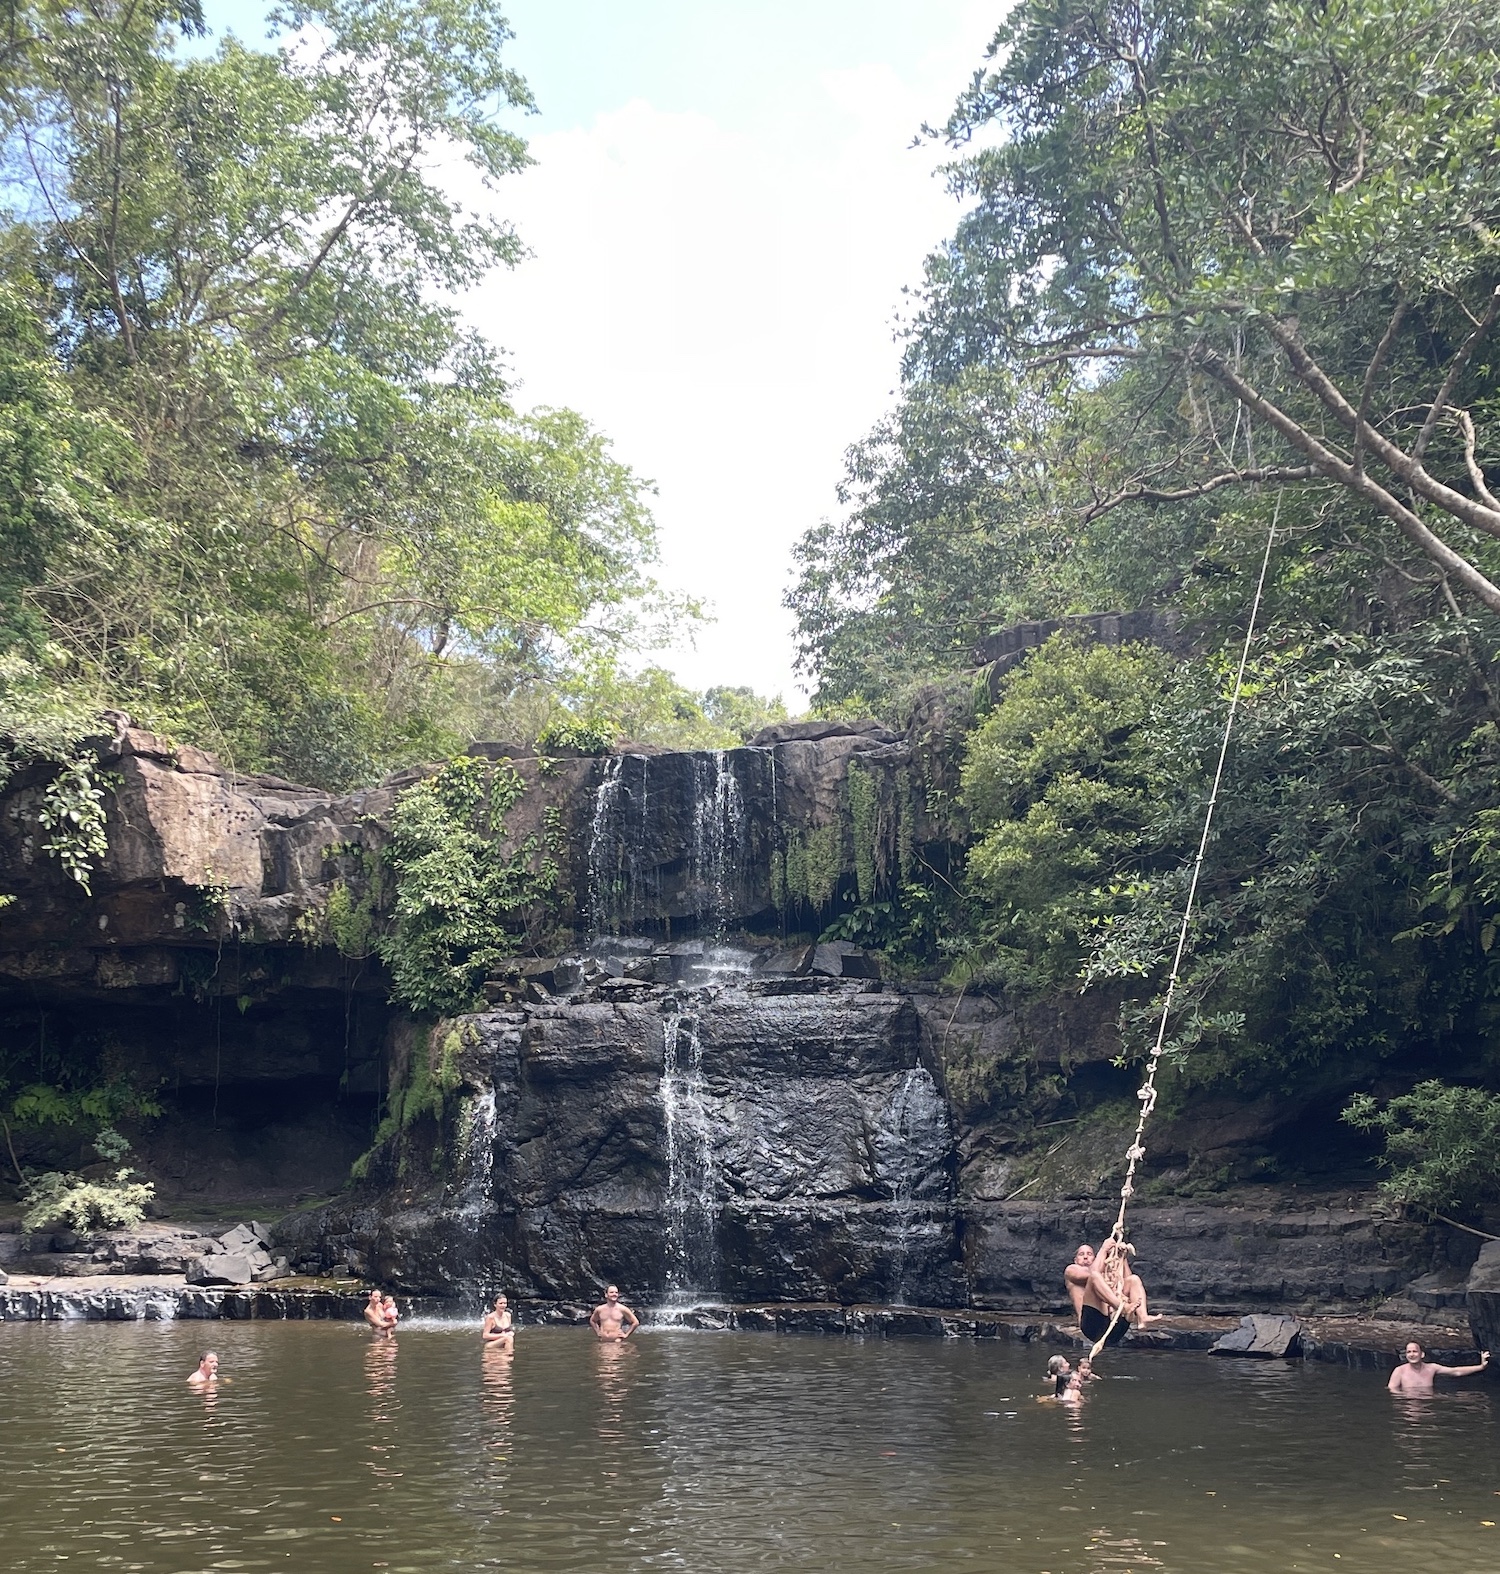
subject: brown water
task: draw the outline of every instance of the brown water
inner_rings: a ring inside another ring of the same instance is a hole
[[[300,1574],[450,1570],[999,1570],[1020,1574],[1169,1570],[1177,1574],[1264,1574],[1343,1569],[1368,1574],[1468,1574],[1499,1569],[1500,1387],[1470,1384],[1425,1402],[1392,1401],[1380,1375],[1318,1365],[1229,1363],[1195,1355],[1117,1355],[1079,1411],[1034,1401],[1046,1352],[988,1343],[877,1342],[648,1330],[624,1346],[597,1346],[585,1330],[522,1330],[514,1358],[481,1350],[472,1328],[406,1327],[394,1342],[373,1342],[352,1324],[0,1325],[0,1569],[148,1571],[269,1570]],[[183,1383],[206,1337],[220,1353],[227,1382],[210,1398]]]

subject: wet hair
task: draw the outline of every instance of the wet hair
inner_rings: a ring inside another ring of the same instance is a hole
[[[1068,1370],[1069,1364],[1066,1357],[1055,1353],[1047,1362],[1046,1370],[1048,1375],[1054,1377]]]
[[[1054,1396],[1059,1397],[1067,1391],[1073,1380],[1074,1374],[1066,1372],[1058,1372],[1054,1378]]]
[[[204,1352],[200,1355],[199,1362],[200,1366],[211,1358],[217,1358],[216,1351],[209,1350]]]

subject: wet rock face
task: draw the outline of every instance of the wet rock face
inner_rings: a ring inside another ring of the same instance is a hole
[[[450,1290],[469,1283],[504,1283],[519,1295],[587,1299],[611,1280],[650,1296],[701,1293],[739,1299],[899,1299],[946,1303],[962,1298],[952,1220],[953,1146],[945,1100],[920,1056],[921,1023],[909,999],[831,980],[788,979],[692,993],[637,987],[638,999],[522,1008],[466,1018],[465,1113],[470,1147],[456,1159],[454,1184],[420,1206],[401,1208],[399,1190],[366,1211],[308,1218],[300,1227],[367,1254],[376,1270],[412,1288]]]
[[[843,846],[847,785],[851,760],[883,782],[888,795],[893,793],[894,774],[911,760],[910,745],[872,724],[788,724],[760,734],[759,746],[722,751],[616,755],[597,762],[587,802],[572,808],[575,904],[591,932],[610,934],[691,930],[705,933],[764,925],[776,910],[775,865],[786,856],[791,837],[834,836],[836,873],[848,873],[848,849]],[[931,828],[912,825],[907,831],[919,841]],[[894,836],[894,807],[886,817]]]
[[[1477,1348],[1492,1352],[1492,1374],[1500,1360],[1500,1242],[1487,1241],[1481,1248],[1467,1283],[1467,1308],[1470,1325]]]

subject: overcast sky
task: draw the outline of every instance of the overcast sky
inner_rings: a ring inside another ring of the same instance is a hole
[[[618,456],[656,484],[664,583],[702,597],[717,619],[661,658],[687,685],[749,684],[800,709],[790,619],[779,604],[791,574],[790,546],[804,529],[833,513],[844,452],[893,401],[899,351],[893,337],[902,286],[918,281],[923,257],[953,226],[957,211],[934,176],[938,152],[910,146],[921,122],[941,120],[976,65],[1006,6],[999,0],[509,0],[513,64],[527,78],[541,111],[516,126],[529,138],[536,167],[501,184],[498,208],[515,222],[532,255],[512,272],[496,275],[463,303],[473,323],[508,352],[520,404],[571,405],[612,437]],[[212,22],[258,39],[263,7],[252,0],[222,0],[208,7]]]

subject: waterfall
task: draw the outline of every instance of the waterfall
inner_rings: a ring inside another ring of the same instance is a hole
[[[494,1149],[497,1132],[497,1106],[494,1088],[487,1088],[465,1101],[461,1115],[459,1164],[458,1170],[461,1180],[457,1212],[461,1217],[473,1219],[491,1208],[490,1183],[494,1161]]]
[[[668,1260],[667,1288],[674,1301],[691,1301],[696,1294],[715,1290],[718,1264],[716,1239],[717,1183],[699,1027],[694,1016],[674,1012],[665,1019],[663,1068],[660,1091],[664,1116],[667,1166],[666,1213]]]
[[[745,811],[742,792],[726,751],[694,756],[694,789],[692,867],[695,888],[693,905],[706,933],[722,933],[741,885]]]
[[[597,936],[618,921],[619,900],[626,873],[624,865],[626,841],[619,823],[624,783],[623,778],[624,756],[613,756],[608,759],[595,794],[588,846],[588,919],[591,932]]]
[[[893,1092],[886,1123],[893,1150],[894,1162],[888,1182],[896,1212],[894,1239],[893,1281],[891,1299],[894,1305],[906,1305],[906,1282],[914,1215],[914,1194],[921,1172],[917,1137],[922,1113],[929,1104],[933,1084],[929,1073],[920,1064],[909,1069]]]

